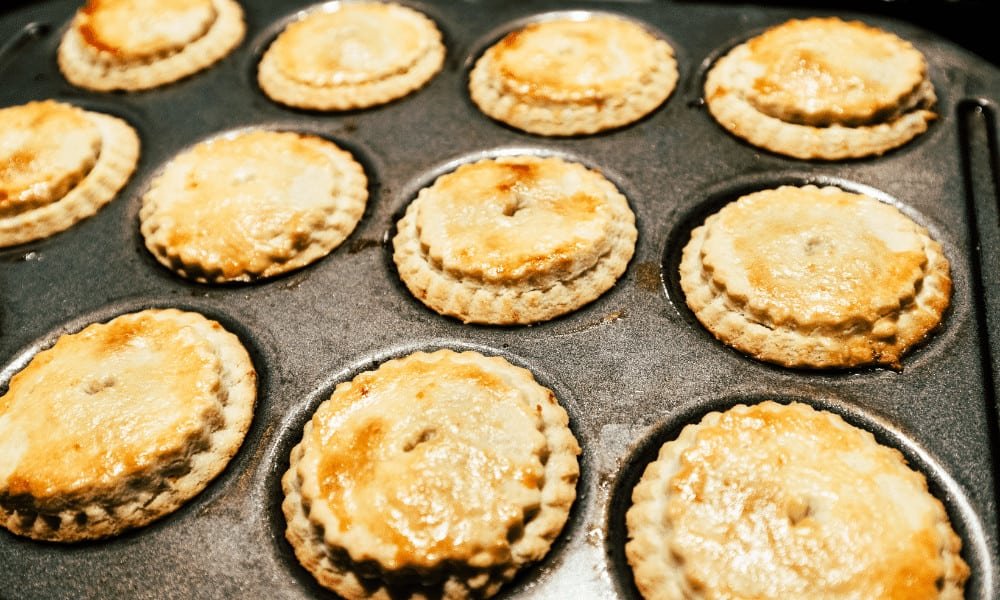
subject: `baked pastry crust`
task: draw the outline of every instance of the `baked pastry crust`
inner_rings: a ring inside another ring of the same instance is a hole
[[[323,585],[347,599],[485,598],[493,595],[525,565],[542,559],[563,527],[575,497],[580,448],[568,425],[568,416],[551,391],[537,383],[530,372],[499,357],[443,349],[430,353],[418,352],[386,363],[337,386],[331,398],[319,407],[290,456],[290,467],[282,479],[287,536],[299,561]]]
[[[835,187],[787,186],[747,194],[719,211],[694,230],[683,251],[679,279],[688,304],[700,322],[723,342],[758,359],[791,367],[833,368],[873,364],[901,368],[901,357],[938,325],[950,301],[951,283],[948,263],[939,244],[926,231],[891,205]]]
[[[57,55],[60,69],[69,82],[76,86],[98,91],[124,90],[129,91],[146,90],[173,82],[205,69],[228,55],[242,40],[245,34],[242,6],[232,0],[89,0],[76,14],[60,43]]]
[[[585,19],[564,18],[533,23],[510,33],[486,51],[477,61],[469,76],[469,90],[473,101],[488,116],[524,131],[545,136],[564,136],[593,133],[630,124],[656,109],[668,98],[676,86],[678,71],[672,47],[635,22],[617,16],[596,14]]]
[[[254,130],[207,140],[174,158],[151,184],[140,211],[141,229],[147,247],[160,263],[187,278],[202,282],[251,281],[276,275],[305,266],[328,254],[348,237],[362,217],[368,199],[367,180],[363,168],[349,152],[318,136],[289,132]]]
[[[252,418],[256,394],[256,373],[248,354],[238,338],[201,314],[173,309],[150,309],[117,317],[109,322],[89,325],[80,332],[61,336],[52,347],[37,354],[11,381],[7,393],[0,398],[0,524],[16,534],[40,540],[68,542],[109,537],[146,524],[171,513],[209,484],[224,468],[241,445]]]
[[[633,504],[626,514],[628,537],[625,550],[637,586],[645,600],[675,600],[699,598],[824,598],[831,599],[892,598],[961,599],[969,570],[960,555],[961,541],[953,530],[941,502],[929,493],[924,476],[909,467],[899,450],[880,445],[870,433],[847,424],[837,415],[798,403],[785,405],[768,401],[708,414],[699,423],[686,426],[678,438],[663,445],[656,460],[649,464],[632,494]]]
[[[22,244],[55,234],[94,214],[112,199],[131,177],[139,158],[139,138],[131,126],[119,118],[84,110],[68,104],[46,100],[0,109],[0,247]]]
[[[505,324],[527,324],[551,319],[587,304],[612,287],[625,270],[633,254],[637,235],[634,216],[626,199],[613,184],[596,171],[555,157],[514,156],[485,160],[461,166],[421,191],[398,223],[394,244],[394,260],[404,283],[415,297],[438,313],[474,323]]]
[[[739,45],[717,60],[705,77],[705,100],[710,113],[726,130],[758,147],[795,158],[833,160],[878,155],[904,144],[925,131],[936,115],[932,109],[937,100],[923,53],[896,35],[856,21],[816,17],[786,21]]]
[[[287,26],[278,36],[264,54],[258,67],[258,82],[265,94],[275,101],[293,107],[316,110],[333,111],[365,108],[386,103],[409,94],[426,84],[443,66],[445,51],[440,32],[433,21],[418,11],[396,3],[364,2],[342,2],[323,6]]]

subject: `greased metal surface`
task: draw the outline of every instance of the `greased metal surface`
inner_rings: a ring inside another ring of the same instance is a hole
[[[169,306],[201,311],[241,337],[250,350],[261,379],[255,418],[243,447],[222,475],[175,514],[106,542],[66,545],[33,542],[0,530],[0,598],[330,598],[297,563],[284,536],[279,479],[306,420],[338,383],[391,357],[443,347],[494,353],[530,370],[561,399],[583,451],[578,496],[567,525],[547,557],[501,590],[500,598],[637,598],[624,557],[624,516],[632,486],[661,443],[708,411],[767,398],[799,400],[837,412],[902,452],[944,502],[972,571],[965,596],[983,600],[1000,596],[996,464],[994,367],[1000,348],[985,336],[998,330],[997,277],[995,102],[1000,96],[1000,69],[930,32],[883,15],[793,7],[657,2],[405,2],[434,19],[444,34],[447,66],[424,88],[388,105],[340,114],[291,110],[267,99],[256,84],[256,66],[265,47],[291,18],[314,3],[246,1],[247,38],[219,64],[177,83],[145,92],[105,94],[74,88],[58,73],[55,50],[78,2],[39,2],[0,14],[0,107],[49,97],[125,118],[140,132],[143,157],[130,183],[98,214],[51,238],[0,251],[0,389],[39,349],[51,345],[60,334],[140,308]],[[931,232],[950,260],[955,291],[942,324],[923,346],[902,359],[903,370],[802,371],[775,367],[741,355],[713,339],[687,309],[676,277],[681,248],[702,218],[744,193],[785,183],[835,184],[891,202]],[[618,284],[594,302],[555,320],[530,327],[473,326],[438,315],[410,296],[391,261],[394,225],[418,190],[459,165],[486,157],[524,152],[568,158],[598,169],[623,191],[637,217],[637,252]],[[315,133],[351,150],[366,169],[371,199],[357,228],[340,248],[308,267],[259,284],[207,285],[188,282],[161,266],[145,249],[137,220],[142,194],[167,160],[196,143],[224,132],[257,127]],[[907,38],[926,55],[938,96],[938,119],[923,136],[881,157],[830,163],[797,161],[760,151],[729,136],[699,102],[705,68],[722,52],[773,23],[818,14],[857,18]],[[635,18],[673,45],[681,74],[677,89],[659,109],[631,126],[591,136],[555,140],[519,132],[485,117],[469,100],[466,84],[471,64],[488,45],[519,24],[563,10],[611,12]]]

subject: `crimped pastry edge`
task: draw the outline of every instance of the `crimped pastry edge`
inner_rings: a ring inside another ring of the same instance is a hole
[[[582,101],[578,102],[537,101],[507,90],[496,76],[493,58],[494,47],[489,48],[477,61],[470,72],[468,89],[472,100],[483,113],[496,120],[532,134],[555,137],[592,134],[628,125],[651,113],[668,99],[675,89],[679,74],[673,49],[665,40],[654,38],[654,70],[628,89],[600,103]]]
[[[285,534],[300,564],[313,575],[320,584],[349,600],[458,600],[492,597],[525,566],[543,559],[564,527],[575,499],[579,467],[576,456],[581,452],[576,439],[568,426],[568,415],[552,392],[537,382],[530,371],[512,364],[500,357],[484,355],[474,351],[457,352],[447,349],[440,349],[431,353],[418,351],[386,362],[396,362],[416,358],[434,360],[448,354],[460,356],[467,355],[476,360],[485,359],[512,371],[519,379],[544,391],[544,400],[539,399],[548,455],[544,463],[545,473],[541,508],[525,526],[522,536],[512,546],[512,562],[487,568],[477,568],[452,564],[441,565],[443,572],[429,574],[433,584],[419,584],[421,573],[403,573],[405,579],[397,584],[358,574],[377,570],[377,566],[352,561],[347,549],[330,547],[325,540],[322,523],[318,522],[308,499],[303,497],[300,461],[305,451],[304,445],[312,429],[311,418],[304,426],[302,439],[291,451],[289,468],[281,479],[284,498],[282,506],[287,526]]]
[[[435,22],[425,15],[411,8],[395,4],[394,5],[411,13],[416,22],[424,23],[426,35],[433,38],[427,52],[405,71],[376,81],[362,83],[324,86],[305,84],[285,74],[280,68],[270,46],[264,53],[258,66],[257,82],[264,94],[274,101],[294,108],[323,111],[341,111],[373,107],[404,97],[426,85],[442,69],[446,52],[440,32]]]
[[[727,409],[707,413],[698,422],[686,425],[677,437],[662,444],[655,459],[647,465],[631,494],[632,503],[626,513],[627,540],[625,544],[625,552],[636,586],[645,600],[687,600],[701,597],[692,590],[685,580],[682,569],[669,548],[660,528],[672,474],[666,471],[671,458],[694,444],[702,425],[715,426],[725,412],[747,413],[753,405],[737,404]],[[969,567],[960,556],[962,542],[953,529],[942,502],[927,490],[926,478],[921,472],[911,468],[899,449],[879,444],[880,447],[889,449],[898,457],[903,467],[919,478],[933,505],[938,517],[936,528],[944,572],[944,580],[941,593],[935,600],[961,600],[964,596],[964,584],[970,573]],[[790,410],[811,416],[818,413],[839,428],[858,432],[873,443],[878,444],[871,431],[850,425],[834,412],[819,409],[802,402],[781,403],[771,400],[765,400],[753,406],[773,412]]]
[[[234,0],[211,0],[217,12],[216,18],[206,33],[177,52],[143,63],[116,63],[112,55],[89,48],[77,28],[79,17],[75,17],[61,39],[57,53],[57,59],[60,70],[69,82],[77,87],[104,92],[117,90],[132,91],[146,90],[177,81],[208,68],[226,56],[242,42],[246,28],[242,7]]]
[[[120,118],[101,113],[83,110],[86,117],[98,127],[101,135],[101,148],[96,162],[88,174],[59,200],[14,216],[0,219],[0,247],[12,246],[38,240],[66,230],[76,223],[93,215],[101,208],[110,202],[131,177],[138,163],[140,152],[140,141],[133,127]]]
[[[572,312],[593,301],[612,288],[625,271],[634,253],[638,232],[635,226],[635,217],[624,195],[598,171],[586,169],[599,178],[596,182],[614,212],[612,220],[614,242],[610,251],[599,258],[595,265],[570,281],[560,282],[546,289],[497,285],[457,278],[432,264],[423,249],[416,227],[416,215],[422,197],[434,184],[421,191],[397,224],[397,232],[393,239],[393,259],[403,282],[414,297],[439,314],[456,318],[466,323],[502,325],[523,325],[541,322]],[[521,160],[526,156],[482,160],[507,162]],[[544,158],[528,156],[533,160],[548,160]],[[569,161],[565,164],[584,166]]]
[[[224,425],[209,435],[210,447],[186,457],[191,469],[179,476],[169,475],[155,491],[129,490],[129,480],[122,482],[122,488],[129,492],[124,500],[107,498],[106,502],[94,503],[76,510],[67,509],[55,514],[36,513],[28,514],[0,505],[0,523],[13,533],[34,539],[58,542],[73,542],[106,538],[153,522],[173,512],[199,493],[224,470],[241,446],[252,421],[257,392],[257,374],[247,350],[237,336],[223,328],[221,324],[199,313],[174,309],[149,309],[117,317],[134,317],[151,312],[155,318],[174,320],[181,326],[191,327],[199,331],[207,341],[214,345],[222,366],[221,385],[226,394],[222,412]],[[165,470],[175,471],[178,465],[164,465]]]
[[[167,163],[160,175],[152,182],[143,197],[139,215],[141,231],[146,247],[160,264],[185,278],[202,283],[250,282],[277,276],[303,267],[324,257],[342,244],[356,228],[362,217],[368,200],[368,181],[364,169],[351,153],[331,141],[319,136],[292,131],[257,130],[282,135],[294,135],[322,141],[331,166],[335,168],[342,184],[336,210],[329,215],[325,228],[313,231],[310,244],[286,261],[274,261],[260,273],[242,272],[234,276],[225,276],[222,265],[187,259],[186,246],[172,246],[170,242],[170,230],[163,227],[157,220],[157,213],[163,200],[158,185],[162,180],[162,173],[170,168],[171,163]]]
[[[760,323],[728,302],[723,290],[716,289],[704,272],[700,255],[702,241],[715,217],[714,213],[692,231],[690,240],[683,249],[679,269],[681,286],[688,306],[705,328],[723,343],[757,359],[789,367],[804,368],[843,368],[870,365],[881,365],[900,370],[902,357],[938,327],[950,303],[951,287],[950,266],[939,243],[931,237],[926,228],[914,223],[923,240],[927,261],[921,286],[912,303],[902,307],[898,313],[896,335],[888,341],[870,339],[869,330],[845,336],[838,336],[799,331],[791,327],[770,327]]]

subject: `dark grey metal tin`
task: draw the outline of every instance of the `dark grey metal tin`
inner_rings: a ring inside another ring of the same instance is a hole
[[[973,571],[966,597],[985,600],[1000,596],[997,501],[996,376],[1000,348],[1000,227],[997,220],[996,102],[1000,95],[1000,69],[954,43],[890,15],[792,6],[636,1],[577,2],[409,1],[439,22],[449,51],[446,67],[425,89],[383,107],[334,115],[291,110],[270,102],[257,88],[254,77],[258,56],[285,22],[311,3],[246,0],[248,36],[232,55],[207,71],[161,89],[131,94],[98,94],[70,87],[55,67],[55,47],[78,2],[51,0],[0,12],[0,107],[50,97],[125,117],[138,129],[143,145],[141,164],[129,185],[100,214],[46,240],[0,251],[0,390],[38,349],[90,322],[153,305],[202,310],[236,332],[247,343],[262,378],[255,420],[243,447],[221,477],[179,511],[149,526],[103,542],[67,545],[32,542],[0,530],[0,594],[1,598],[330,598],[296,562],[284,537],[279,478],[307,417],[340,380],[412,350],[447,346],[496,353],[530,369],[564,401],[583,449],[578,501],[550,555],[504,588],[500,598],[635,598],[623,552],[624,516],[631,487],[658,445],[709,410],[765,398],[796,399],[838,412],[904,453],[944,502],[964,545],[963,554]],[[686,309],[674,272],[679,248],[698,219],[741,192],[783,182],[831,183],[871,190],[931,229],[951,262],[955,294],[942,326],[924,345],[905,358],[903,372],[868,368],[834,373],[783,369],[754,361],[715,342]],[[472,327],[434,314],[410,296],[392,266],[390,240],[396,219],[419,188],[463,161],[514,150],[560,154],[599,168],[623,190],[637,215],[639,238],[635,257],[617,285],[594,303],[559,319],[530,327]],[[370,203],[355,233],[331,255],[300,271],[256,285],[211,286],[188,283],[160,266],[145,250],[138,229],[139,200],[152,175],[177,152],[217,132],[248,127],[286,128],[323,134],[357,153],[370,179]],[[761,152],[731,137],[715,124],[698,100],[705,67],[724,49],[769,25],[818,13],[858,18],[902,35],[926,54],[939,96],[939,118],[921,138],[883,157],[831,163],[808,163]],[[616,131],[580,138],[548,139],[521,133],[482,116],[465,92],[468,69],[482,49],[516,24],[570,8],[630,15],[665,36],[676,48],[681,77],[674,95],[648,118]]]

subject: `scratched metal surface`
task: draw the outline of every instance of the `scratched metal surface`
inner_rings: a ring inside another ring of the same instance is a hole
[[[1000,96],[1000,69],[939,35],[890,16],[792,6],[657,2],[413,2],[439,22],[449,54],[444,70],[421,91],[383,107],[340,114],[295,111],[270,102],[257,88],[253,73],[262,50],[290,17],[311,3],[246,0],[248,36],[233,54],[209,70],[167,87],[134,94],[94,94],[68,85],[55,66],[56,44],[78,3],[52,0],[0,11],[0,107],[50,97],[124,117],[136,127],[144,143],[141,162],[129,185],[98,215],[46,240],[0,251],[0,390],[39,348],[88,323],[152,305],[202,310],[236,332],[250,348],[262,382],[254,422],[240,452],[220,477],[182,509],[156,523],[108,541],[71,545],[37,543],[0,531],[0,597],[5,599],[80,598],[288,598],[329,597],[296,562],[284,538],[278,480],[306,419],[337,383],[392,356],[443,346],[480,349],[528,367],[561,397],[583,449],[578,498],[566,527],[548,557],[503,588],[500,598],[636,598],[622,552],[624,517],[631,485],[658,445],[707,411],[761,398],[798,399],[833,410],[902,451],[945,503],[973,572],[966,597],[986,600],[1000,595],[994,446],[996,341],[1000,244],[996,228],[996,128],[994,103]],[[905,361],[902,373],[875,368],[832,373],[783,369],[754,361],[722,346],[701,328],[684,305],[675,276],[679,250],[697,220],[744,191],[787,182],[828,182],[868,191],[897,204],[941,241],[952,266],[954,297],[941,328]],[[409,296],[394,270],[389,240],[395,220],[420,187],[462,162],[509,151],[559,154],[599,168],[625,192],[637,216],[639,236],[635,257],[617,285],[593,304],[559,319],[531,327],[471,327],[433,313]],[[137,217],[140,197],[155,171],[181,149],[222,131],[261,126],[319,133],[354,151],[368,172],[371,196],[363,219],[345,244],[324,259],[290,275],[251,285],[213,286],[188,283],[158,265],[142,246]],[[698,100],[704,69],[718,53],[768,25],[814,13],[858,17],[908,38],[928,56],[941,116],[921,138],[881,158],[810,164],[765,153],[737,141],[716,125]],[[491,121],[478,112],[465,93],[468,68],[484,47],[524,20],[567,8],[609,11],[634,17],[664,36],[675,47],[682,77],[671,99],[646,119],[614,132],[571,139],[550,139],[524,134]]]

